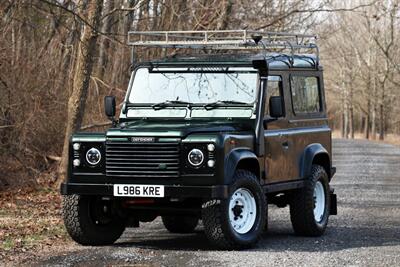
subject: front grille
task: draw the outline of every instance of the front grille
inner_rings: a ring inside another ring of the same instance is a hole
[[[106,175],[114,177],[142,178],[149,177],[156,177],[160,178],[175,177],[179,177],[179,160],[180,154],[179,143],[165,143],[161,142],[143,143],[118,142],[112,141],[108,141],[106,144]]]

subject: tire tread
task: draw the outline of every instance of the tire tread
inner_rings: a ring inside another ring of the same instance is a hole
[[[313,198],[314,190],[315,183],[319,180],[320,177],[325,177],[322,179],[327,179],[327,175],[325,170],[322,166],[318,165],[312,165],[311,174],[309,178],[305,180],[305,184],[303,188],[294,193],[292,196],[290,207],[290,216],[293,228],[296,234],[306,236],[318,236],[322,235],[325,229],[326,225],[322,229],[317,226],[315,221],[313,212],[314,208]],[[329,202],[327,208],[329,213]]]
[[[221,249],[226,249],[230,250],[235,249],[242,249],[251,247],[259,241],[261,234],[258,235],[256,239],[251,242],[245,244],[237,242],[234,237],[228,234],[224,228],[222,215],[224,215],[223,206],[224,206],[222,202],[227,200],[210,200],[203,204],[202,209],[202,218],[206,235],[209,240],[217,247]],[[258,187],[259,185],[256,176],[251,172],[247,170],[238,169],[235,173],[235,180],[247,179],[249,183],[250,182],[257,183]],[[265,194],[263,192],[261,195],[261,200],[266,204]],[[262,221],[261,229],[264,229],[265,217]]]
[[[87,205],[88,197],[77,195],[67,195],[63,197],[62,206],[62,213],[65,227],[71,238],[76,242],[82,245],[106,245],[113,244],[122,234],[125,229],[125,221],[121,219],[116,221],[109,225],[105,226],[101,229],[91,223],[84,206]]]

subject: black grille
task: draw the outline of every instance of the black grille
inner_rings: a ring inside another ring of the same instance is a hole
[[[140,178],[149,177],[179,177],[179,160],[180,154],[179,143],[165,143],[161,142],[143,143],[117,142],[113,141],[108,141],[106,144],[106,172],[107,176],[120,177]]]

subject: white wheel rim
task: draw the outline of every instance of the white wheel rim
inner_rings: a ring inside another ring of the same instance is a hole
[[[255,199],[252,193],[248,189],[242,188],[238,188],[233,194],[230,199],[229,206],[229,217],[230,223],[234,231],[240,234],[244,234],[250,231],[254,224],[256,219],[257,213],[257,208]]]
[[[316,222],[320,222],[322,221],[325,210],[325,192],[323,184],[319,181],[318,181],[315,186],[314,191],[314,214],[315,220]]]

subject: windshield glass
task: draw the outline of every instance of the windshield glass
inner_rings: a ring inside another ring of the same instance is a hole
[[[257,80],[257,72],[251,68],[225,68],[206,69],[180,68],[167,68],[150,70],[147,68],[141,68],[137,69],[130,90],[130,94],[128,98],[128,103],[139,104],[153,104],[168,101],[173,101],[188,102],[192,104],[205,104],[220,101],[222,105],[229,106],[230,103],[222,103],[226,101],[242,102],[248,104],[253,104],[256,98]],[[170,102],[171,105],[175,103]]]

